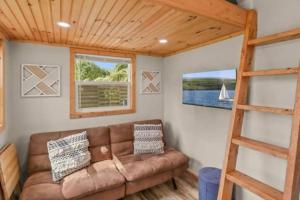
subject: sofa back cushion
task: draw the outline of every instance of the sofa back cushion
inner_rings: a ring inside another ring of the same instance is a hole
[[[51,167],[50,162],[48,156],[47,142],[51,140],[56,140],[70,135],[80,133],[86,130],[89,142],[89,150],[91,154],[91,161],[92,163],[104,160],[110,159],[112,158],[110,144],[109,129],[106,127],[99,127],[97,128],[93,128],[74,130],[58,132],[39,133],[31,135],[30,140],[28,158],[28,174],[32,174],[36,172],[43,171],[50,171]]]
[[[133,146],[134,136],[134,124],[162,124],[162,120],[146,120],[144,121],[140,121],[127,123],[109,126],[110,130],[111,149],[113,154],[117,156],[124,156],[126,155],[133,154],[134,150]]]

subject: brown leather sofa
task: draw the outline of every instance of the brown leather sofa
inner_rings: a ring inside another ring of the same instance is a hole
[[[188,158],[183,154],[171,148],[166,148],[164,154],[158,155],[141,155],[139,156],[133,155],[133,126],[135,123],[144,124],[160,124],[162,120],[148,120],[108,126],[76,130],[33,134],[30,138],[28,161],[28,178],[25,182],[21,196],[21,200],[62,200],[69,199],[92,200],[101,199],[105,200],[118,199],[122,198],[128,195],[165,182],[180,174],[188,168]],[[68,176],[58,183],[53,182],[51,176],[51,169],[47,151],[47,141],[53,140],[77,133],[86,130],[90,144],[89,149],[91,153],[91,165]]]

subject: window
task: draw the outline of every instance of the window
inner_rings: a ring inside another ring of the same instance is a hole
[[[1,39],[0,42],[0,129],[3,129],[4,127],[4,95],[4,43]]]
[[[70,75],[70,117],[73,118],[92,117],[106,115],[112,115],[134,113],[135,111],[135,55],[99,51],[95,50],[87,50],[71,48],[70,53],[71,58],[70,62],[71,66]]]

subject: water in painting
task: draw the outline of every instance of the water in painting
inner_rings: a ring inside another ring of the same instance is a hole
[[[229,70],[223,70],[203,72],[195,73],[183,74],[183,103],[186,104],[214,107],[227,109],[231,109],[235,92],[236,78],[236,69],[231,69]]]

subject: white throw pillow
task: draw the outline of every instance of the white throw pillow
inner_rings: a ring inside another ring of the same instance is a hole
[[[134,127],[134,154],[159,154],[164,153],[164,144],[162,139],[163,137],[162,129],[162,125],[160,124],[135,124]]]
[[[52,140],[47,143],[49,159],[51,164],[52,172],[52,179],[56,182],[60,180],[64,177],[72,173],[89,165],[91,157],[90,153],[88,150],[89,142],[87,138],[87,134],[86,131],[81,133],[72,135],[56,140]]]

